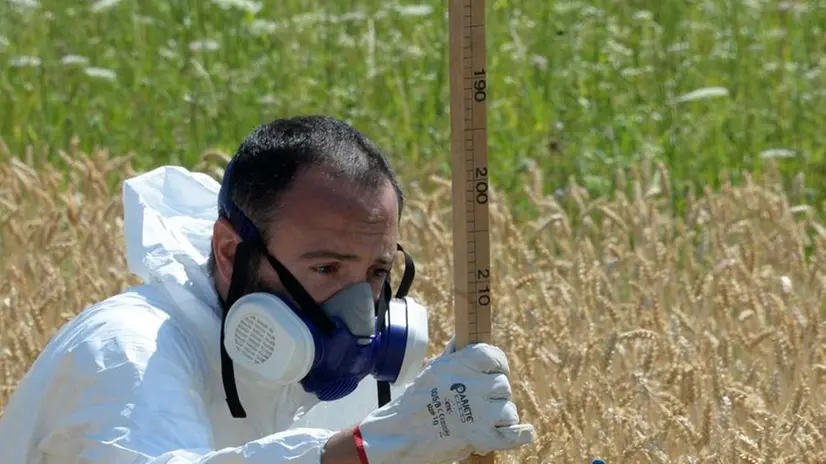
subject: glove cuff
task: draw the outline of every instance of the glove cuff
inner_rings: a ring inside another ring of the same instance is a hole
[[[364,449],[364,442],[362,437],[360,424],[353,429],[353,437],[355,445],[359,458],[361,464],[369,464],[369,462]]]

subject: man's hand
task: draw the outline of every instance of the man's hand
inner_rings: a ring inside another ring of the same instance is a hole
[[[534,437],[534,428],[528,424],[520,424],[517,409],[512,401],[507,358],[499,348],[486,344],[473,344],[454,352],[450,345],[443,353],[428,364],[404,393],[383,407],[374,411],[357,426],[347,441],[345,433],[330,440],[329,455],[341,456],[341,460],[323,460],[323,464],[332,463],[390,464],[447,463],[465,458],[472,454],[484,455],[493,451],[513,449],[530,443]]]

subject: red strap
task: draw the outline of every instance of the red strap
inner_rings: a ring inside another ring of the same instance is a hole
[[[354,428],[353,436],[355,443],[356,448],[358,453],[361,464],[369,464],[366,454],[364,450],[364,444],[363,439],[361,434],[360,425]]]

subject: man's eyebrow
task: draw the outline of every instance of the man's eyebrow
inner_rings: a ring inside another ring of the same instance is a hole
[[[344,261],[357,261],[361,258],[357,255],[338,252],[326,249],[320,249],[304,253],[300,257],[300,259],[308,260],[324,258],[334,259]],[[376,259],[376,263],[383,265],[392,265],[394,255],[388,256],[381,256]]]
[[[360,259],[357,255],[351,254],[341,253],[326,249],[319,249],[302,254],[299,258],[308,260],[312,259],[325,258],[330,258],[345,261],[356,261]]]

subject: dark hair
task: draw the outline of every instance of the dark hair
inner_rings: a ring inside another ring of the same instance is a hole
[[[404,202],[404,196],[394,173],[382,151],[366,136],[345,122],[329,116],[309,115],[275,120],[257,127],[244,139],[233,158],[233,166],[223,180],[223,188],[227,190],[228,197],[252,222],[265,237],[277,215],[283,193],[287,191],[299,174],[309,169],[320,168],[357,186],[368,188],[379,188],[386,179],[390,181],[398,197],[400,217]],[[211,254],[209,266],[211,273],[215,257]]]

